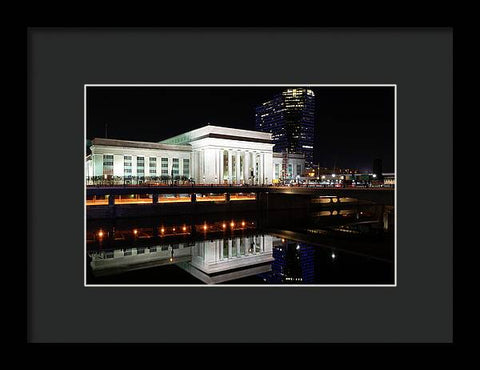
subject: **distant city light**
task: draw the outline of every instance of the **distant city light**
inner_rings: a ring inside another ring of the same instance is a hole
[[[234,222],[231,222],[230,225],[232,227],[236,226],[235,225]]]
[[[226,227],[226,224],[224,223],[223,222],[222,226],[225,230]]]
[[[186,227],[184,225],[183,230],[184,231],[186,231]]]
[[[136,236],[138,232],[137,229],[134,229],[134,230],[133,232]]]
[[[335,253],[332,252],[331,257],[333,259],[337,258],[336,257]]]
[[[333,174],[332,173],[332,177],[335,177],[337,175]]]
[[[164,233],[165,229],[163,228],[161,228],[161,233]]]
[[[103,237],[104,234],[103,231],[99,231],[98,235],[100,238]]]
[[[243,220],[241,224],[243,225],[241,226],[245,226],[245,222]]]

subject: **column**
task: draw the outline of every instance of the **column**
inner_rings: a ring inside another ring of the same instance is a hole
[[[236,183],[239,184],[240,184],[240,153],[238,150],[236,153]]]
[[[256,152],[252,152],[252,164],[251,166],[253,170],[253,176],[254,174],[253,183],[254,185],[257,179],[256,168]]]
[[[222,184],[223,184],[223,176],[224,172],[223,163],[224,165],[223,156],[224,152],[223,149],[220,149],[219,154],[219,183]]]
[[[111,195],[108,195],[108,205],[110,206],[114,206],[115,204],[115,196],[113,194],[109,194]]]
[[[244,251],[244,255],[248,255],[249,241],[248,237],[243,237]]]
[[[183,174],[183,160],[182,156],[179,156],[179,170],[178,168],[180,179]]]
[[[232,182],[232,153],[229,149],[228,154],[228,183],[231,184]]]
[[[259,174],[259,183],[262,184],[264,183],[264,154],[262,153],[260,153],[260,157]]]
[[[248,152],[244,152],[244,182],[249,185],[250,169],[250,159],[249,161],[250,153]]]
[[[223,256],[224,240],[225,239],[220,239],[220,252],[219,256],[220,260],[223,260],[224,256]]]
[[[218,149],[216,150],[214,150],[214,174],[212,183],[218,184],[219,176],[219,158]]]
[[[171,157],[168,157],[168,176],[171,177],[172,175],[172,173],[173,161]],[[171,181],[174,179],[172,178],[169,180]]]

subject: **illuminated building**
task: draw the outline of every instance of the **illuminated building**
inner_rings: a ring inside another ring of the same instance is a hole
[[[274,149],[275,152],[300,153],[305,155],[305,164],[307,168],[311,168],[313,161],[315,100],[313,91],[309,89],[298,88],[296,89],[288,89],[275,96],[270,100],[256,107],[255,118],[255,128],[259,131],[271,133],[275,144]]]
[[[280,170],[283,158],[273,151],[273,141],[270,133],[208,125],[159,142],[145,142],[98,138],[94,138],[90,147],[91,154],[86,157],[85,172],[88,184],[106,180],[116,183],[142,183],[151,181],[182,180],[190,180],[200,184],[270,184],[276,180],[289,177]],[[291,154],[287,158],[287,168],[291,177],[299,175],[305,166],[304,156]]]

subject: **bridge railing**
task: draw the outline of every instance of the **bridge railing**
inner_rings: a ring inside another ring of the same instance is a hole
[[[141,187],[162,188],[226,188],[224,187],[233,188],[263,188],[267,187],[274,188],[308,188],[341,189],[352,189],[359,188],[363,189],[370,188],[386,188],[394,189],[394,185],[354,185],[336,186],[320,184],[301,184],[289,185],[267,184],[242,185],[238,184],[194,184],[196,183],[188,184],[154,184],[150,183],[138,184],[121,184],[100,183],[96,184],[86,184],[86,188],[103,188],[101,187],[109,188],[113,187],[118,188],[132,188],[132,189]]]

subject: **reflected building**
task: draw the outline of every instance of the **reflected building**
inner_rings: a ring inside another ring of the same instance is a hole
[[[271,271],[273,237],[268,235],[250,235],[214,240],[198,241],[193,245],[183,243],[136,248],[89,252],[91,260],[90,265],[94,276],[98,277],[117,274],[129,271],[160,266],[170,264],[175,264],[201,281],[208,284],[216,284],[238,279]]]
[[[282,243],[275,243],[273,250],[273,256],[274,260],[271,273],[262,275],[266,282],[272,284],[310,284],[314,283],[315,273],[315,248],[316,247],[287,241]]]

